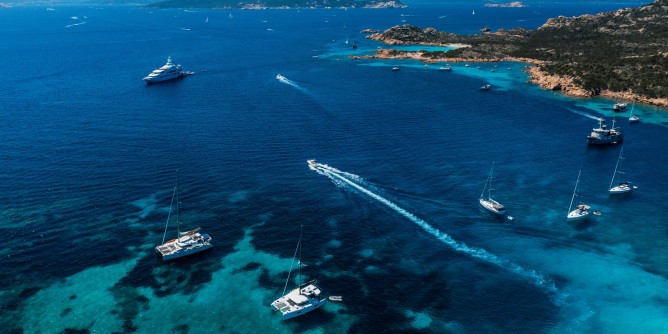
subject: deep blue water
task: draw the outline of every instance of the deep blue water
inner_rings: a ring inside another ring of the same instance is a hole
[[[524,9],[485,8],[480,5],[432,3],[400,10],[320,10],[216,11],[150,10],[131,7],[32,6],[0,10],[1,126],[0,137],[0,232],[5,242],[0,251],[0,328],[11,333],[58,333],[68,330],[151,333],[313,332],[556,333],[655,333],[668,331],[668,270],[664,250],[668,245],[666,193],[668,122],[666,110],[636,105],[642,123],[628,126],[625,117],[617,117],[625,134],[623,171],[640,187],[631,195],[610,198],[607,192],[620,147],[587,148],[585,137],[600,117],[612,118],[611,99],[575,100],[527,85],[522,63],[454,65],[452,73],[411,61],[349,60],[348,54],[371,54],[379,44],[363,39],[362,28],[384,29],[402,22],[460,33],[475,33],[481,28],[539,27],[549,17],[590,13],[621,8],[626,4],[538,4]],[[283,322],[267,306],[280,295],[302,225],[304,274],[317,279],[328,293],[345,298],[295,321]],[[206,253],[171,263],[160,263],[152,249],[161,240],[177,168],[179,172],[183,228],[200,226],[214,238],[215,247]],[[579,169],[583,167],[579,191],[587,203],[604,214],[575,227],[564,222]],[[169,56],[196,75],[173,82],[145,87],[141,79]],[[477,203],[492,161],[495,165],[494,197],[506,205],[514,221],[490,216]],[[340,171],[328,176],[309,170],[305,160],[313,158]],[[483,82],[493,83],[492,92],[478,91]]]

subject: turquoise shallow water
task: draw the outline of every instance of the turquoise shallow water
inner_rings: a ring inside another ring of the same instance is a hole
[[[517,10],[476,8],[475,19],[466,3],[417,7],[401,10],[234,11],[231,20],[227,11],[146,10],[129,7],[56,6],[53,12],[37,5],[0,11],[0,62],[4,69],[0,155],[0,232],[7,238],[0,252],[0,327],[11,333],[112,332],[129,333],[296,332],[573,333],[657,333],[667,331],[666,205],[656,200],[665,197],[667,123],[665,110],[635,105],[642,122],[631,125],[616,117],[626,136],[624,172],[639,188],[629,196],[611,197],[606,194],[620,147],[587,148],[585,138],[600,116],[612,121],[611,99],[575,100],[526,84],[525,63],[454,64],[452,73],[437,70],[442,64],[425,65],[414,61],[352,60],[348,55],[371,54],[379,46],[358,32],[366,28],[383,29],[405,21],[455,32],[476,32],[480,26],[536,28],[548,17],[599,11],[623,6],[603,4],[531,7]],[[304,275],[318,279],[327,293],[345,298],[295,321],[283,322],[267,307],[283,289],[301,225],[304,229]],[[180,172],[182,227],[201,227],[213,237],[215,247],[206,253],[171,263],[160,263],[152,250],[162,237],[177,168]],[[604,215],[574,227],[564,222],[578,171],[582,165],[581,195]],[[162,85],[144,86],[140,79],[170,56],[196,75]],[[495,164],[494,197],[506,205],[514,220],[496,219],[478,207],[477,201],[493,160]],[[310,170],[305,161],[312,158],[339,170],[322,174]],[[489,93],[478,90],[486,81],[494,87]]]

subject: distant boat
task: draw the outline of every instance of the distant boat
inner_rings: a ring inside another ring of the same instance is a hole
[[[230,12],[228,16],[230,18],[228,19],[233,19],[233,16],[231,12]]]
[[[395,71],[400,71],[400,67],[394,67],[390,70],[397,72]]]
[[[156,252],[161,256],[164,261],[170,260],[198,253],[213,247],[214,246],[210,243],[211,237],[207,234],[199,233],[201,227],[185,232],[180,232],[179,206],[178,175],[178,170],[177,172],[177,179],[172,198],[172,204],[169,212],[161,245],[155,247]],[[176,197],[176,214],[177,238],[165,242],[168,227],[173,203]]]
[[[186,75],[181,66],[182,65],[174,65],[172,62],[171,57],[168,57],[166,64],[159,68],[153,71],[142,79],[148,84],[176,79],[178,79]]]
[[[332,301],[341,302],[343,301],[343,297],[341,296],[329,296],[328,299]]]
[[[573,203],[574,203],[575,197],[580,196],[577,194],[577,190],[581,174],[581,170],[580,169],[578,176],[575,187],[569,207],[569,211],[567,217],[567,222],[573,222],[583,220],[589,217],[591,212],[590,210],[590,206],[580,203],[576,207],[575,209],[571,211]]]
[[[504,206],[497,201],[491,198],[492,183],[493,175],[493,171],[494,163],[493,163],[488,177],[482,192],[479,199],[479,202],[482,207],[493,213],[500,215],[504,214],[506,210]],[[485,190],[487,190],[487,197],[485,197]]]
[[[487,91],[491,90],[491,86],[490,84],[486,84],[480,87],[481,92],[482,91]]]
[[[473,15],[475,15],[475,11],[473,9],[472,14]]]
[[[613,111],[618,112],[622,112],[626,111],[627,105],[626,103],[615,103],[613,106]]]
[[[621,161],[624,159],[622,155],[623,149],[622,145],[615,169],[609,188],[609,193],[610,195],[627,193],[632,191],[632,190],[638,188],[629,181],[619,182],[617,186],[613,186],[617,177],[617,174],[624,174],[621,171]]]
[[[439,71],[452,71],[452,67],[448,64],[447,64],[444,66],[439,68]]]
[[[615,144],[623,142],[623,133],[619,130],[614,128],[615,121],[613,118],[613,124],[612,128],[608,129],[603,118],[599,118],[599,128],[593,128],[591,134],[587,136],[587,140],[588,144],[602,145],[605,144]]]
[[[288,320],[302,315],[319,308],[327,303],[327,298],[321,298],[322,293],[321,289],[317,286],[315,280],[302,284],[301,281],[301,269],[302,265],[301,260],[302,233],[300,233],[299,241],[296,248],[283,292],[284,295],[271,303],[271,308],[282,313],[282,320]],[[295,261],[298,253],[300,257],[298,262],[299,266],[298,283],[297,287],[285,295],[285,291],[290,280],[290,274],[292,269],[292,265]]]
[[[353,49],[357,49],[358,47],[358,46],[356,41],[353,41],[352,49],[353,47]]]
[[[634,123],[639,122],[640,118],[639,116],[633,114],[634,112],[635,99],[633,102],[631,111],[629,119],[629,123]]]
[[[207,17],[206,16],[205,23],[208,23],[209,22],[209,18]]]

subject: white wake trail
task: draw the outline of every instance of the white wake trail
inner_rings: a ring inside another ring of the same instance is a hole
[[[291,80],[280,74],[279,73],[276,77],[276,79],[280,82],[291,86],[303,92],[308,93],[308,91],[300,86],[295,82]]]
[[[553,302],[562,303],[566,296],[559,296],[559,292],[554,283],[548,278],[534,270],[525,268],[521,266],[497,256],[481,248],[470,247],[463,243],[457,241],[447,234],[432,226],[428,223],[390,201],[358,184],[354,181],[346,177],[347,174],[327,165],[317,163],[310,167],[315,170],[320,174],[327,176],[338,185],[342,184],[346,184],[376,200],[390,208],[416,224],[440,241],[457,251],[464,253],[476,258],[514,272],[530,280],[536,286],[558,298]],[[355,174],[350,174],[358,178]]]
[[[584,112],[572,109],[566,109],[575,114],[576,114],[587,117],[594,120],[599,121],[601,118],[595,116]]]

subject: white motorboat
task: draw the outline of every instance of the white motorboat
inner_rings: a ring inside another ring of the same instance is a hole
[[[626,103],[615,103],[613,106],[613,111],[618,112],[622,112],[626,111],[627,105]]]
[[[487,91],[491,90],[491,86],[490,84],[486,84],[480,87],[481,92],[482,91]]]
[[[184,72],[181,65],[176,65],[172,63],[171,57],[168,57],[166,64],[159,68],[153,71],[142,79],[149,84],[171,80],[181,78],[188,73]]]
[[[327,298],[323,298],[322,290],[318,287],[316,279],[303,284],[301,282],[301,270],[302,266],[301,255],[301,246],[302,234],[300,231],[300,237],[296,248],[283,292],[283,296],[272,302],[271,306],[273,310],[281,312],[282,316],[282,320],[288,320],[305,314],[319,308],[327,303]],[[300,258],[297,262],[299,267],[298,282],[298,287],[294,289],[285,295],[293,265],[299,251]]]
[[[569,207],[569,211],[567,217],[567,222],[574,222],[578,221],[583,220],[589,217],[591,213],[590,206],[581,203],[577,205],[575,209],[571,211],[574,200],[577,195],[578,197],[577,190],[581,173],[580,169],[578,176],[572,198]]]
[[[154,248],[164,261],[170,260],[198,253],[213,247],[214,246],[210,243],[211,237],[207,234],[199,232],[201,228],[199,227],[186,232],[180,232],[179,207],[178,184],[178,171],[177,174],[177,182],[174,191],[165,229],[163,236],[162,244]],[[176,197],[176,214],[177,238],[164,242],[169,224],[172,207],[174,203]]]
[[[615,186],[613,186],[617,178],[617,174],[624,174],[621,170],[621,161],[624,159],[622,155],[623,150],[623,146],[622,146],[613,175],[609,188],[609,195],[628,193],[637,188],[632,182],[628,181],[620,182]]]
[[[623,142],[623,133],[619,130],[614,127],[615,122],[614,118],[612,128],[608,128],[605,124],[605,120],[603,118],[599,118],[599,128],[593,128],[591,134],[587,136],[587,140],[588,144],[595,144],[599,145],[608,144],[615,144]]]
[[[439,68],[439,71],[452,71],[452,69],[451,65],[447,64],[446,65]]]
[[[488,177],[482,192],[479,199],[479,202],[481,206],[491,212],[499,215],[503,215],[506,211],[504,206],[497,201],[491,198],[492,182],[493,176],[493,172],[494,162],[493,164]],[[487,197],[484,197],[485,193],[485,190],[487,190]]]

